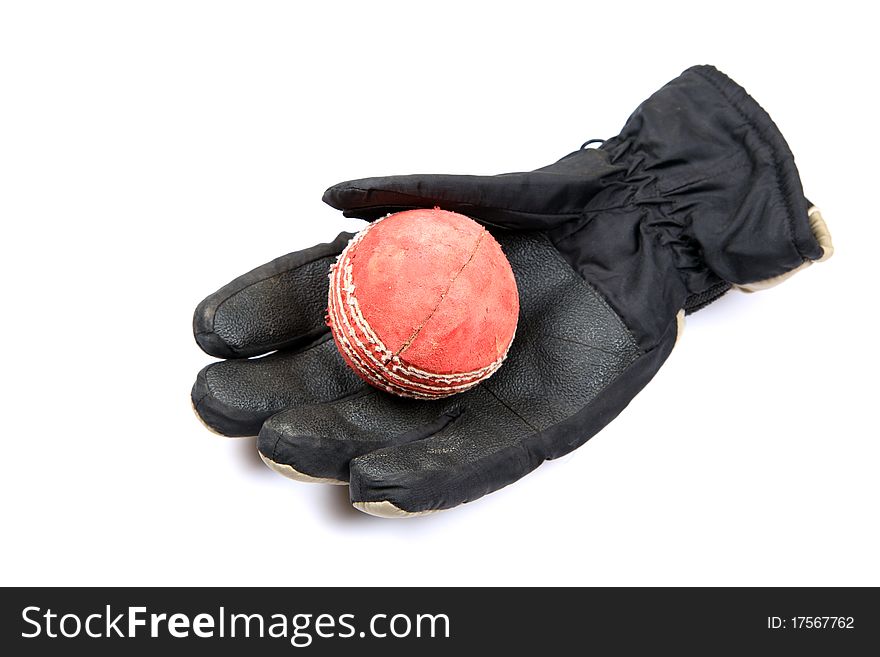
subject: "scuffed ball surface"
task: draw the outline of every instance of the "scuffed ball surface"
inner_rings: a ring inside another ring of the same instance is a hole
[[[364,380],[378,388],[403,396],[429,399],[443,397],[466,390],[492,375],[501,365],[514,338],[519,310],[517,287],[512,270],[498,243],[483,227],[463,215],[434,208],[413,210],[390,215],[369,225],[352,239],[331,269],[328,305],[328,321],[335,341],[344,359]]]

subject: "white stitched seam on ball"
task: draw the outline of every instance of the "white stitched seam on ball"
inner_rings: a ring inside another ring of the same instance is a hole
[[[352,278],[352,267],[348,262],[351,248],[358,244],[365,234],[384,219],[384,217],[369,226],[353,238],[337,260],[336,267],[343,270],[343,277],[342,285],[337,285],[337,290],[344,290],[346,295],[345,304],[352,309],[352,315],[355,324],[366,337],[384,357],[378,360],[372,355],[372,350],[368,351],[372,360],[386,372],[385,363],[392,361],[403,371],[421,378],[438,382],[442,381],[455,382],[464,381],[496,371],[506,356],[507,351],[497,360],[482,368],[464,373],[450,374],[441,374],[424,371],[409,364],[402,363],[400,358],[395,356],[391,350],[387,348],[366,320],[360,310],[358,301],[353,292],[355,288]],[[358,340],[358,345],[367,352],[367,347]],[[349,316],[343,312],[343,319],[347,320]],[[343,303],[343,298],[337,298],[338,303]],[[351,324],[346,321],[346,326],[351,329]]]
[[[421,396],[436,397],[436,394],[418,394],[416,390],[435,391],[450,394],[456,391],[468,389],[479,380],[469,376],[455,375],[457,381],[468,381],[461,385],[432,386],[407,379],[388,369],[381,360],[377,360],[369,347],[358,338],[357,332],[351,325],[343,307],[344,301],[339,291],[346,287],[345,281],[339,281],[339,271],[345,269],[345,261],[336,264],[334,286],[337,296],[330,305],[333,306],[333,319],[339,327],[349,329],[351,337],[360,349],[360,354],[349,341],[349,334],[344,330],[338,331],[338,336],[346,353],[361,372],[368,376],[369,380],[376,382],[378,386],[413,396]],[[360,356],[362,352],[375,366],[374,368]],[[388,380],[388,376],[400,380],[406,387],[392,380]],[[398,366],[398,371],[406,372],[408,368]],[[439,383],[443,374],[433,379]],[[376,337],[380,349],[385,347]],[[381,373],[385,378],[380,380],[377,375]],[[368,341],[374,340],[367,336]]]
[[[354,350],[343,331],[338,329],[336,336],[339,344],[351,362],[366,379],[378,387],[403,395],[411,397],[430,399],[436,397],[436,395],[430,395],[409,391],[396,385],[391,385],[377,376],[374,371],[365,364],[359,353]],[[341,327],[344,323],[337,310],[339,305],[331,302],[329,308],[331,316],[331,320],[337,327]]]
[[[337,296],[337,303],[344,303],[346,309],[352,313],[356,327],[363,333],[368,341],[375,345],[374,349],[386,356],[378,360],[373,354],[373,350],[363,343],[349,321],[349,317],[343,309],[341,318],[346,328],[352,330],[351,337],[380,370],[385,376],[389,375],[410,385],[427,390],[447,391],[452,390],[465,389],[473,384],[475,379],[481,378],[495,371],[500,366],[503,357],[490,365],[471,372],[445,375],[430,373],[401,362],[399,358],[395,358],[374,332],[360,312],[356,297],[352,294],[351,265],[346,261],[337,264],[337,268],[343,271],[343,282],[337,288],[345,291],[345,299]],[[461,383],[462,385],[448,385],[437,387],[424,384],[396,375],[397,370],[435,383]],[[390,369],[386,366],[388,362],[392,363]]]
[[[431,395],[408,390],[395,384],[388,385],[393,382],[387,382],[379,378],[373,369],[367,366],[361,356],[352,346],[342,328],[346,323],[344,319],[344,314],[340,315],[339,304],[331,300],[329,307],[331,315],[331,322],[335,323],[337,329],[336,336],[341,347],[352,363],[365,378],[379,387],[405,396],[429,399],[436,398],[437,394]],[[331,272],[331,276],[336,275],[335,272]],[[334,288],[339,285],[335,283]]]
[[[399,357],[394,355],[374,332],[360,310],[358,301],[353,292],[352,272],[350,263],[345,263],[343,274],[343,286],[352,315],[355,324],[374,346],[378,351],[388,357],[377,360],[377,365],[391,362],[401,370],[429,380],[456,382],[482,375],[497,368],[504,356],[486,366],[469,372],[454,374],[443,374],[428,372],[406,363]]]

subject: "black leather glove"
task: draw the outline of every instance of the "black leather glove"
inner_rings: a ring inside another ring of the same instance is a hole
[[[349,216],[371,219],[402,209],[437,206],[465,214],[489,226],[511,262],[521,296],[519,327],[506,363],[493,377],[466,393],[430,402],[395,397],[364,384],[342,361],[324,323],[329,266],[351,236],[343,233],[334,242],[282,257],[230,283],[198,305],[194,322],[196,338],[206,353],[228,359],[202,369],[192,392],[196,411],[209,426],[226,435],[259,434],[258,450],[270,467],[299,480],[350,483],[351,502],[362,511],[384,516],[422,514],[471,501],[513,482],[547,460],[576,449],[614,418],[652,377],[673,349],[684,312],[699,309],[734,286],[760,289],[831,253],[830,239],[818,212],[809,211],[790,150],[772,120],[742,88],[712,67],[693,67],[665,86],[637,109],[620,134],[596,149],[582,149],[541,170],[490,177],[429,175],[374,178],[342,183],[327,190],[324,200]],[[278,353],[259,359],[244,358],[277,349]],[[669,424],[677,420],[678,412],[670,410]]]

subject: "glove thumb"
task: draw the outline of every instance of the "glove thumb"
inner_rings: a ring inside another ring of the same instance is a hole
[[[592,197],[602,189],[607,179],[618,174],[621,168],[609,164],[607,154],[602,150],[590,149],[576,151],[552,165],[530,172],[509,173],[493,176],[422,174],[367,178],[343,182],[331,187],[324,193],[323,200],[334,208],[342,210],[345,216],[373,220],[390,213],[421,207],[436,207],[461,213],[485,224],[516,230],[548,230],[579,215]]]

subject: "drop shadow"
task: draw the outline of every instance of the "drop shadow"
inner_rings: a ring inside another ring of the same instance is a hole
[[[261,459],[256,444],[256,436],[233,438],[223,437],[233,444],[233,450],[237,453],[236,458],[249,473],[253,473],[284,485],[289,489],[304,488],[317,489],[313,499],[315,509],[326,519],[337,526],[366,528],[379,531],[396,533],[402,530],[404,534],[416,534],[430,530],[438,525],[439,517],[447,514],[428,515],[423,517],[400,519],[392,519],[376,517],[358,510],[352,506],[348,485],[316,484],[292,481],[271,470]]]
[[[401,538],[411,538],[418,540],[437,531],[448,522],[455,519],[456,513],[441,513],[409,518],[388,518],[378,517],[359,511],[351,504],[348,486],[336,485],[323,485],[316,511],[338,527],[349,528],[355,527],[361,530],[367,530],[371,533],[392,534]],[[457,517],[463,517],[460,511]]]
[[[372,517],[354,508],[350,500],[349,487],[345,485],[324,485],[321,497],[321,512],[334,522],[349,525],[357,525],[370,524],[374,521],[381,521],[382,519]]]
[[[256,436],[251,437],[231,438],[229,440],[235,443],[234,448],[238,453],[238,458],[245,468],[250,472],[256,472],[274,474],[263,462],[259,455],[256,444]]]

